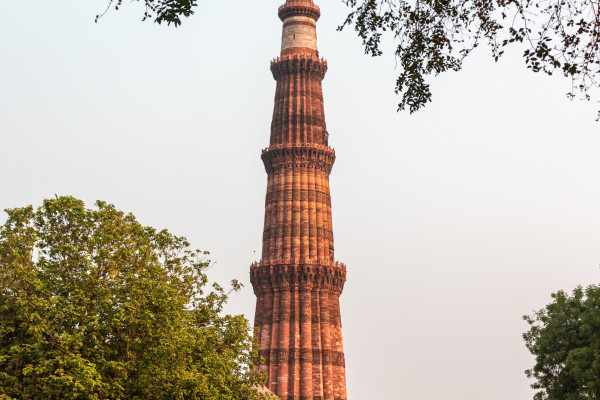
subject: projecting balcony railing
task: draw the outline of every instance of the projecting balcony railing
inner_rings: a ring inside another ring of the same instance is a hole
[[[262,154],[266,153],[273,150],[298,148],[305,149],[305,148],[310,149],[314,149],[323,150],[335,154],[335,150],[331,147],[325,145],[314,143],[281,143],[279,144],[275,144],[271,145],[267,148],[262,149]]]
[[[315,259],[317,260],[298,258],[283,258],[281,259],[276,259],[260,260],[260,262],[256,262],[256,261],[251,264],[251,268],[255,268],[267,266],[284,265],[304,265],[319,266],[334,267],[342,269],[346,269],[346,264],[342,263],[338,261],[333,262],[328,260],[323,260]]]
[[[292,15],[297,14],[305,14],[317,20],[320,16],[320,7],[314,4],[312,0],[290,0],[284,4],[279,7],[278,12],[279,17],[283,20]]]

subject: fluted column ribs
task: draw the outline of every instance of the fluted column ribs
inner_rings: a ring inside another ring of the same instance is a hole
[[[333,353],[335,358],[332,362],[334,374],[334,397],[337,398],[341,397],[343,374],[344,368],[339,358],[343,351],[341,340],[341,322],[339,312],[339,298],[336,296],[332,296],[331,299],[332,320],[331,327],[333,332],[332,336],[334,341],[332,344]]]
[[[321,317],[321,341],[323,353],[321,361],[323,369],[324,400],[334,400],[333,381],[333,369],[328,355],[331,354],[331,341],[329,303],[329,295],[325,292],[321,292],[320,295]]]
[[[270,293],[265,293],[265,295],[260,303],[261,307],[261,312],[260,325],[254,325],[260,327],[259,332],[259,341],[261,348],[270,348],[272,342],[273,314],[274,311],[272,306],[273,304],[273,292],[268,292]],[[265,369],[269,370],[265,365]]]
[[[320,308],[319,289],[313,289],[311,298],[312,318],[312,325],[311,340],[313,352],[312,367],[313,381],[313,395],[318,397],[323,398],[323,371],[321,359],[322,349],[321,338],[321,334],[320,322],[321,324]]]
[[[291,196],[286,196],[284,203],[285,215],[284,224],[283,226],[279,226],[276,228],[281,228],[284,238],[284,252],[283,259],[291,259],[291,236],[289,233],[290,228],[292,224],[292,200]],[[293,188],[293,169],[290,165],[285,167],[286,172],[286,176],[285,187],[286,192],[290,193]]]
[[[293,126],[294,124],[294,136],[293,143],[301,143],[301,132],[302,128],[301,123],[302,114],[301,99],[302,92],[301,87],[301,80],[302,74],[294,74],[295,87],[294,100],[295,106],[292,115],[295,120]]]
[[[300,393],[305,396],[311,397],[313,395],[312,372],[312,341],[311,300],[311,292],[307,290],[301,292],[300,305],[300,370]]]
[[[308,195],[301,200],[301,220],[300,224],[301,230],[301,254],[299,258],[310,259],[310,247],[309,240],[310,242],[309,229],[309,213],[308,209],[309,205]],[[309,168],[304,168],[301,177],[301,190],[308,194],[309,193],[308,182]]]
[[[334,254],[333,238],[332,221],[332,213],[331,206],[330,202],[323,201],[325,209],[325,215],[327,220],[324,225],[324,229],[328,232],[330,232],[330,236],[328,236],[328,244],[327,248],[328,258],[332,261],[335,259]],[[324,179],[325,191],[326,193],[330,193],[329,179]]]
[[[342,326],[340,311],[339,296],[335,296],[335,305],[337,312],[336,334],[337,340],[337,344],[336,348],[338,356],[342,358],[337,362],[338,368],[338,375],[337,379],[339,387],[340,396],[345,396],[346,392],[346,380],[345,363],[345,359],[343,349]]]
[[[326,62],[315,57],[303,54],[283,56],[272,63],[272,69],[278,80],[276,89],[274,113],[271,128],[271,145],[283,143],[306,143],[327,144],[324,135],[325,125],[321,82],[327,68]]]
[[[309,259],[318,259],[317,246],[317,239],[316,235],[310,235],[310,230],[314,230],[317,225],[317,218],[316,201],[309,201]],[[308,171],[308,190],[317,193],[316,188],[316,173],[315,169],[309,168]]]
[[[317,220],[317,224],[315,229],[318,233],[319,228],[322,228],[324,225],[323,205],[321,201],[316,201]],[[326,260],[325,245],[326,247],[326,239],[322,237],[322,240],[318,240],[318,259],[322,260]],[[316,192],[322,192],[322,176],[321,171],[317,171],[316,176]]]
[[[293,91],[292,79],[285,79],[286,85],[286,93],[290,95],[284,97],[284,112],[282,118],[284,125],[281,133],[283,142],[288,143],[290,142],[291,120],[290,116],[291,112],[291,103],[293,102],[293,98],[291,94]]]
[[[292,213],[293,217],[290,235],[292,238],[292,253],[291,257],[295,259],[299,258],[301,256],[300,245],[300,200],[298,196],[292,196]],[[293,193],[300,193],[300,186],[301,182],[300,173],[301,171],[297,168],[293,168]]]
[[[306,125],[305,130],[306,128],[306,142],[315,142],[314,135],[314,130],[311,121],[313,121],[312,115],[313,111],[312,91],[310,81],[306,79],[305,84],[305,95],[306,107],[305,111],[307,116]]]
[[[291,388],[290,392],[296,397],[299,397],[300,392],[299,385],[299,358],[297,353],[299,338],[299,323],[298,319],[299,313],[299,295],[298,288],[294,287],[292,292],[293,294],[293,301],[291,305],[290,336],[289,365],[290,363],[290,382]]]
[[[290,289],[281,291],[280,309],[279,311],[280,325],[278,349],[278,372],[276,394],[283,397],[288,396],[289,380],[289,359],[290,339],[289,341],[290,325],[291,295]]]
[[[271,305],[273,310],[271,343],[269,347],[261,347],[261,351],[269,356],[269,361],[267,362],[269,374],[267,385],[276,394],[278,390],[278,379],[279,373],[278,369],[279,365],[278,360],[279,353],[278,352],[279,346],[280,324],[280,315],[281,293],[278,289],[273,292],[273,304]]]

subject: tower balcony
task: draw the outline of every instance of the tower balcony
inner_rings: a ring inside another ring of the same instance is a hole
[[[320,8],[310,0],[288,0],[287,2],[279,7],[278,12],[279,18],[283,21],[288,18],[294,16],[304,16],[312,18],[316,21],[320,18]]]
[[[310,291],[316,289],[335,294],[339,296],[342,292],[346,279],[346,265],[339,262],[331,262],[327,260],[276,259],[278,260],[262,260],[251,265],[250,272],[250,278],[254,291],[257,296],[268,292],[284,290],[289,290],[293,288]]]

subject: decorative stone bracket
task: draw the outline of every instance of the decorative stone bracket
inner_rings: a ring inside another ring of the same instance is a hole
[[[326,61],[311,54],[296,53],[278,57],[271,62],[271,69],[274,79],[277,80],[284,76],[296,73],[304,73],[315,77],[320,80],[323,79],[327,70],[327,61]]]
[[[310,290],[317,289],[328,291],[335,294],[340,295],[346,280],[346,266],[341,263],[335,263],[331,265],[323,265],[307,260],[303,263],[293,263],[285,262],[293,260],[271,260],[267,262],[255,263],[251,267],[250,278],[254,291],[257,296],[263,293],[297,288]]]
[[[283,166],[301,166],[317,168],[325,171],[330,174],[335,160],[335,151],[329,147],[323,146],[297,146],[286,147],[271,147],[262,153],[262,159],[267,173],[273,172],[275,168]]]

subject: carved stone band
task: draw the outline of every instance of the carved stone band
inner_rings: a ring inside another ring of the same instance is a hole
[[[320,191],[303,189],[297,190],[287,190],[274,190],[266,194],[266,205],[282,201],[300,201],[319,202],[331,206],[331,198],[329,194]]]
[[[310,54],[291,54],[289,55],[282,55],[271,62],[271,69],[274,79],[277,80],[285,76],[300,73],[306,74],[310,76],[314,76],[319,81],[323,79],[327,70],[327,62],[317,57]]]
[[[288,291],[294,288],[299,288],[305,290],[309,290],[318,289],[328,291],[337,294],[341,294],[346,278],[346,267],[302,265],[290,265],[258,266],[251,266],[250,279],[256,295],[274,291]]]
[[[263,240],[268,240],[272,238],[290,236],[302,236],[322,238],[329,240],[333,240],[333,233],[331,230],[323,228],[316,228],[310,229],[308,225],[294,227],[288,225],[282,226],[269,228],[265,229],[263,233]]]
[[[265,166],[267,173],[272,173],[277,167],[288,166],[301,166],[321,169],[329,174],[335,161],[335,152],[331,149],[324,149],[309,147],[291,147],[289,148],[277,148],[263,152],[261,157]]]
[[[264,361],[263,365],[269,365],[273,362],[280,363],[294,363],[297,361],[300,363],[309,363],[327,365],[331,365],[345,367],[345,360],[344,353],[336,351],[323,349],[303,349],[293,348],[291,349],[263,349],[258,351],[259,355]]]

